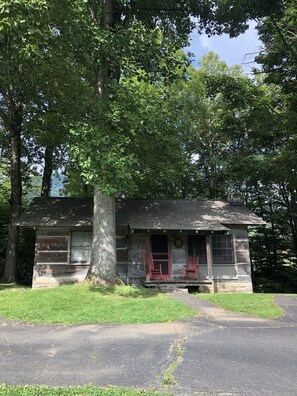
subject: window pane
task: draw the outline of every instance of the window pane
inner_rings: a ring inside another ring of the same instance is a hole
[[[205,236],[197,235],[188,235],[187,242],[188,240],[188,256],[196,256],[200,257],[198,262],[201,264],[207,264],[206,243],[206,238]]]
[[[234,261],[233,236],[231,235],[213,235],[212,238],[212,243],[213,263],[216,264],[226,264],[230,263],[233,265]]]
[[[92,236],[92,232],[86,231],[80,232],[76,232],[76,231],[71,233],[71,250],[70,261],[73,263],[88,263],[90,262],[91,254]]]

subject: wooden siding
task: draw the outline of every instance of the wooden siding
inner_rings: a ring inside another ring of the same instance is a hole
[[[32,287],[35,288],[47,287],[51,287],[68,284],[72,284],[79,283],[83,282],[86,276],[88,269],[88,265],[84,266],[77,266],[69,265],[65,266],[64,271],[60,271],[60,267],[64,268],[60,264],[54,265],[52,264],[47,266],[37,265],[34,267],[33,276],[33,280]]]
[[[53,251],[47,250],[49,251],[37,251],[36,256],[36,262],[39,263],[65,263],[67,264],[68,257],[68,253],[67,251],[61,252]]]
[[[37,230],[35,264],[33,278],[33,287],[55,286],[60,284],[80,282],[84,280],[88,269],[88,264],[69,264],[71,229],[48,228]],[[199,280],[208,280],[209,272],[209,265],[211,266],[214,281],[213,286],[207,286],[209,292],[217,291],[226,292],[231,292],[235,291],[248,292],[252,291],[249,247],[247,231],[241,227],[230,227],[231,231],[234,237],[234,250],[235,264],[225,263],[224,264],[199,264]],[[127,227],[121,227],[117,232],[116,243],[118,276],[126,283],[139,285],[144,278],[143,256],[149,258],[150,248],[149,233],[128,233]],[[184,244],[180,249],[176,248],[173,243],[174,235],[169,235],[171,264],[171,273],[173,278],[183,277],[183,267],[186,262],[187,252],[187,234],[177,235],[183,238]],[[80,230],[91,230],[86,228]]]
[[[57,265],[49,265],[51,264],[44,265],[40,264],[36,266],[36,272],[37,270],[39,276],[44,276],[42,275],[49,276],[47,275],[58,276],[58,275],[62,276],[66,274],[68,275],[71,274],[77,274],[81,272],[81,271],[85,271],[85,268],[89,266],[87,265]]]
[[[46,238],[42,236],[41,236],[37,239],[36,246],[37,251],[67,251],[68,249],[68,238],[66,237],[48,237]]]
[[[83,281],[87,273],[88,265],[79,265],[69,264],[69,250],[70,234],[71,230],[66,228],[41,228],[37,230],[35,248],[35,262],[33,274],[33,280],[32,284],[33,288],[57,286],[58,285],[76,283]]]
[[[68,262],[68,260],[69,231],[64,229],[42,229],[36,231],[35,256],[35,265],[42,264],[60,263],[66,265]]]

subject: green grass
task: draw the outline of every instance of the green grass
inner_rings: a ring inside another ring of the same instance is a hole
[[[204,294],[200,293],[194,295],[198,298],[212,302],[223,308],[227,310],[241,313],[261,318],[277,318],[281,317],[284,313],[283,311],[274,301],[275,294],[240,294],[236,293],[232,294],[221,293],[211,294]]]
[[[93,386],[67,387],[58,387],[34,386],[26,386],[18,387],[12,386],[0,385],[0,395],[3,396],[138,396],[142,395],[149,396],[154,396],[158,395],[161,396],[166,394],[158,393],[153,391],[142,389],[122,388],[112,387],[104,388],[100,388]],[[167,393],[166,396],[170,396]]]
[[[36,289],[0,286],[0,317],[12,319],[25,322],[50,324],[55,323],[68,324],[91,323],[148,323],[167,322],[192,317],[196,314],[192,309],[154,290],[134,288],[130,286],[98,287],[86,284],[81,285],[63,286],[50,289]]]

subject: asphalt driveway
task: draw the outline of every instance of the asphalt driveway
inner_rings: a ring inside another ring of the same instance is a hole
[[[207,302],[201,301],[185,293],[175,293],[171,296],[192,306],[200,312],[200,316],[190,321],[164,324],[140,325],[84,325],[74,326],[22,324],[0,318],[0,383],[15,385],[30,385],[43,384],[52,386],[94,384],[102,386],[111,385],[141,387],[155,387],[160,390],[166,390],[176,395],[297,395],[297,297],[278,297],[277,302],[286,310],[286,316],[277,320],[263,320],[226,312]],[[164,381],[164,375],[173,364],[177,366],[167,381],[167,389]]]

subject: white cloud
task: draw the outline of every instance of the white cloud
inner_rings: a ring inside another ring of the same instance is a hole
[[[210,51],[212,50],[211,42],[210,38],[207,35],[203,34],[205,35],[198,36],[198,40],[199,40],[201,45],[205,50]]]
[[[249,30],[245,33],[236,38],[230,39],[228,35],[224,34],[220,36],[209,37],[205,34],[201,35],[194,33],[191,36],[191,45],[184,50],[194,53],[196,61],[198,60],[209,51],[212,51],[219,55],[221,60],[225,61],[230,66],[236,64],[242,65],[243,70],[248,74],[255,65],[253,62],[254,58],[259,52],[260,42],[257,36],[257,32],[255,29],[256,23],[251,21]]]

